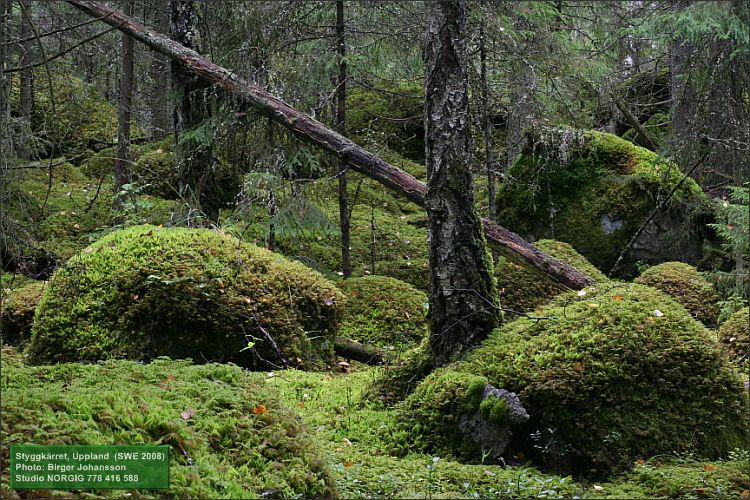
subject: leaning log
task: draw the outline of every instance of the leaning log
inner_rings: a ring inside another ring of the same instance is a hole
[[[335,342],[335,354],[346,359],[358,361],[370,365],[380,365],[384,363],[385,355],[383,351],[373,346],[367,346],[358,342],[346,338],[338,337]]]
[[[260,114],[282,125],[304,141],[315,145],[333,154],[358,172],[370,177],[409,200],[424,208],[427,187],[412,176],[390,164],[309,116],[293,108],[278,98],[165,36],[146,28],[132,19],[94,0],[65,0],[72,6],[112,26],[181,64],[185,70],[191,72],[230,94],[237,96]],[[504,256],[533,272],[549,279],[569,289],[580,289],[593,283],[592,279],[572,267],[542,252],[516,234],[484,218],[485,235],[490,246]]]

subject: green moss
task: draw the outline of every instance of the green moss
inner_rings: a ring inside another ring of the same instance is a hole
[[[403,82],[380,90],[356,88],[347,95],[347,132],[355,141],[381,144],[414,162],[424,163],[424,131],[422,118],[424,103],[422,83]]]
[[[0,322],[3,344],[22,345],[30,338],[35,311],[40,300],[46,284],[40,281],[31,281],[7,292],[3,291],[2,306],[0,313]]]
[[[358,278],[351,278],[338,282],[337,287],[348,297],[338,335],[350,339],[367,344],[372,344],[383,349],[400,350],[414,346],[419,343],[427,336],[428,326],[425,317],[427,306],[427,295],[408,284],[394,278],[379,276],[366,276]]]
[[[719,297],[711,284],[692,266],[681,262],[667,262],[647,269],[634,282],[647,285],[657,288],[670,295],[687,309],[693,317],[700,321],[706,326],[715,326],[719,311],[718,303]]]
[[[482,401],[479,408],[481,415],[490,421],[501,425],[508,424],[509,410],[506,400],[504,399],[494,397],[490,397]]]
[[[149,359],[155,356],[189,357],[195,360],[227,360],[251,367],[288,364],[308,368],[322,368],[331,360],[335,333],[344,298],[335,287],[318,274],[298,263],[292,263],[280,256],[214,231],[138,226],[107,235],[70,260],[51,280],[39,307],[28,352],[35,363],[116,358]]]
[[[147,190],[149,194],[167,199],[176,199],[178,195],[178,172],[177,159],[174,149],[174,140],[170,138],[156,144],[141,153],[133,165],[133,175],[142,184],[148,186]]]
[[[126,361],[111,361],[94,364],[67,364],[33,367],[24,365],[21,357],[8,348],[2,351],[3,440],[16,444],[99,445],[130,444],[170,444],[170,490],[132,492],[136,497],[155,498],[165,496],[200,498],[319,497],[336,497],[336,489],[324,458],[311,432],[277,396],[277,391],[262,380],[232,365],[210,364],[192,367],[188,362],[160,358],[149,364]],[[2,472],[2,497],[11,498],[14,494],[8,487],[8,471],[6,467]],[[96,497],[121,497],[122,492],[91,491]],[[9,457],[8,446],[3,446],[1,454],[6,464]],[[47,495],[51,492],[31,492],[31,496]]]
[[[536,135],[529,135],[522,155],[509,170],[498,192],[499,223],[531,240],[550,238],[569,243],[598,268],[609,270],[636,231],[656,205],[656,200],[663,199],[684,176],[676,166],[649,151],[613,135],[594,131],[545,130]],[[702,238],[695,234],[702,230],[702,223],[694,222],[691,217],[708,209],[708,201],[694,181],[688,179],[675,193],[659,215],[670,232],[658,232],[654,237],[659,243],[651,242],[652,250],[675,256],[690,251],[699,251]],[[634,260],[654,259],[631,250],[624,265],[625,274],[631,273]]]
[[[480,409],[483,391],[489,380],[484,377],[448,369],[438,369],[425,378],[418,386],[415,391],[402,402],[398,409],[400,416],[399,420],[408,432],[411,442],[410,449],[433,452],[439,454],[460,454],[467,445],[464,441],[459,429],[459,420],[462,415],[473,413]],[[486,408],[486,409],[498,411],[498,407]]]
[[[749,344],[748,339],[748,317],[750,314],[750,310],[746,307],[737,311],[726,321],[722,323],[718,331],[718,335],[719,339],[727,353],[734,359],[740,360],[744,361],[743,366],[747,367],[748,361]]]
[[[505,258],[501,259],[495,267],[495,275],[497,279],[500,303],[503,308],[519,312],[527,312],[548,302],[552,298],[564,292],[564,289],[535,274],[528,271],[521,266]],[[600,283],[607,281],[607,277],[590,263],[569,244],[553,240],[539,240],[533,244],[542,251],[572,266]]]
[[[547,468],[582,474],[599,475],[630,466],[638,459],[673,453],[691,453],[708,458],[722,457],[735,447],[743,446],[747,433],[746,409],[747,396],[738,373],[726,360],[708,331],[671,298],[659,291],[642,285],[604,285],[584,290],[585,294],[573,293],[559,297],[541,311],[544,320],[521,318],[496,331],[453,370],[486,378],[491,385],[518,393],[531,419],[514,430],[514,448]],[[443,401],[429,404],[446,409],[454,416],[457,412]],[[435,416],[419,429],[430,435]],[[426,379],[414,393],[437,389],[421,388]],[[418,419],[423,419],[422,414],[412,413]]]

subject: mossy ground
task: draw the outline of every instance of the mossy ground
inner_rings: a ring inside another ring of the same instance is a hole
[[[750,309],[746,307],[737,311],[719,327],[717,334],[722,346],[732,359],[738,363],[747,371],[748,365],[750,364],[748,359],[750,346],[748,335]]]
[[[4,349],[2,353],[2,442],[18,444],[165,444],[171,446],[170,467],[170,491],[136,491],[126,494],[144,498],[249,498],[262,496],[279,497],[318,497],[335,495],[335,487],[323,457],[310,431],[276,395],[276,390],[262,379],[231,365],[191,365],[187,362],[158,359],[146,365],[128,361],[113,361],[95,364],[60,364],[53,366],[27,366],[13,349]],[[89,498],[104,497],[123,497],[124,491],[76,492],[26,491],[23,497],[57,496]],[[18,497],[8,488],[8,469],[2,470],[2,498]],[[2,446],[2,463],[8,464],[8,446]]]
[[[36,308],[41,299],[46,283],[42,281],[34,281],[30,280],[20,283],[17,287],[0,290],[2,307],[0,311],[0,335],[3,344],[22,345],[30,338]]]
[[[17,354],[3,350],[3,410],[23,413],[23,425],[4,417],[3,442],[10,427],[37,443],[50,441],[86,444],[143,442],[184,446],[196,465],[189,466],[179,448],[172,458],[173,481],[168,497],[246,498],[259,495],[264,481],[275,481],[270,487],[282,490],[282,496],[321,496],[328,475],[341,498],[574,498],[739,498],[747,489],[747,453],[737,450],[724,461],[702,461],[668,454],[634,465],[633,470],[601,482],[578,481],[566,476],[542,473],[529,462],[503,467],[493,463],[463,464],[451,456],[409,452],[405,437],[396,430],[397,413],[368,396],[368,387],[381,376],[382,369],[355,364],[351,373],[307,372],[293,370],[248,374],[230,366],[213,365],[193,366],[162,360],[148,366],[129,362],[30,368],[20,366]],[[243,443],[258,443],[257,428],[238,428],[235,423],[253,419],[248,414],[261,403],[269,409],[264,415],[278,417],[268,431],[273,440],[282,439],[284,446],[275,449],[279,456],[269,458]],[[273,463],[294,450],[294,459],[281,471],[252,469],[264,463]],[[90,413],[105,409],[104,417],[81,420],[68,414],[77,411]],[[87,492],[90,497],[122,496],[124,492]],[[100,377],[104,373],[126,384],[121,389]],[[193,418],[184,421],[179,414],[189,408],[196,410]],[[55,492],[60,496],[84,497],[82,492]],[[301,428],[301,434],[290,437],[286,429]],[[156,496],[156,492],[129,492],[145,497]],[[317,480],[312,485],[305,479],[310,471]],[[143,416],[138,409],[145,403],[149,409]],[[303,423],[289,419],[293,411]],[[244,469],[241,463],[252,454]],[[293,486],[294,477],[303,482]],[[6,489],[3,496],[14,495]],[[69,413],[54,410],[68,408]]]

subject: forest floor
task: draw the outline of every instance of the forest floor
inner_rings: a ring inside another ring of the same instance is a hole
[[[606,498],[747,498],[748,455],[740,449],[727,460],[708,462],[694,460],[690,457],[667,456],[655,457],[645,462],[635,464],[631,471],[612,478],[609,482],[589,482],[541,472],[533,467],[524,465],[503,467],[498,465],[460,463],[451,458],[409,453],[402,457],[392,456],[390,452],[398,444],[388,430],[398,415],[378,401],[363,399],[367,386],[378,374],[379,369],[358,365],[351,373],[339,374],[304,372],[292,370],[265,374],[270,384],[276,386],[282,399],[294,408],[313,431],[326,455],[342,498],[527,498],[531,497]]]

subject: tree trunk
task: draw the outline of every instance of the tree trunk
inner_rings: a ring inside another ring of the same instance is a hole
[[[119,96],[118,117],[117,158],[114,165],[115,182],[114,187],[115,194],[114,207],[115,213],[122,208],[123,200],[119,194],[125,184],[129,183],[129,156],[132,108],[132,101],[134,89],[134,41],[129,35],[122,33],[122,48],[121,61],[122,71]],[[125,0],[124,5],[125,15],[132,16],[134,5],[134,0]]]
[[[193,131],[209,116],[209,112],[204,92],[210,85],[193,72],[180,61],[172,59],[172,82],[176,103],[174,114],[174,125],[176,144],[176,150],[179,166],[178,179],[178,189],[181,199],[190,207],[187,217],[189,226],[192,220],[192,213],[195,209],[211,218],[218,215],[218,207],[205,202],[202,195],[213,162],[210,137],[189,137],[184,132]],[[171,38],[185,48],[198,53],[197,38],[197,15],[193,1],[187,0],[171,1],[170,24]]]
[[[171,85],[169,59],[158,51],[153,51],[150,70],[152,83],[149,105],[151,109],[151,138],[158,141],[168,136],[173,130],[173,122],[169,98]],[[168,34],[170,17],[169,5],[165,0],[157,2],[155,8],[156,23],[159,33]]]
[[[0,123],[5,124],[9,115],[9,99],[8,88],[5,76],[5,70],[7,55],[7,51],[5,42],[6,38],[6,31],[9,24],[7,17],[8,5],[9,0],[0,0]],[[7,137],[3,133],[3,137],[0,137],[0,161],[4,161],[6,157],[5,145],[7,141]],[[3,125],[4,130],[7,125]]]
[[[488,217],[490,220],[495,221],[497,212],[496,205],[496,181],[494,160],[493,127],[491,116],[489,100],[489,87],[487,75],[487,61],[485,27],[485,19],[483,16],[480,26],[479,44],[480,58],[481,113],[481,117],[484,143],[486,153],[485,162],[485,167],[488,185],[488,196],[489,200]]]
[[[339,72],[337,87],[336,128],[340,134],[345,135],[346,90],[347,70],[346,59],[344,4],[343,0],[336,0],[336,31],[338,48]],[[350,222],[347,191],[346,163],[338,161],[339,168],[338,177],[338,191],[341,238],[342,272],[344,279],[351,276]]]
[[[466,3],[459,1],[443,1],[433,5],[428,23],[425,57],[425,135],[428,188],[425,200],[429,229],[431,350],[437,364],[445,364],[457,359],[469,348],[483,341],[498,324],[498,313],[491,259],[487,251],[480,218],[475,211],[469,162],[468,105],[468,82],[465,70],[467,60],[465,44],[466,22]]]
[[[242,79],[228,70],[208,61],[195,52],[151,30],[93,0],[65,0],[71,5],[93,17],[101,17],[103,22],[129,34],[134,38],[180,63],[184,69],[214,84],[228,93],[233,94],[260,114],[280,124],[302,139],[335,155],[357,171],[377,181],[407,199],[421,206],[425,205],[426,186],[410,175],[393,166],[307,115],[303,114],[264,90]],[[516,234],[486,219],[484,219],[485,235],[490,245],[505,256],[536,274],[540,275],[571,289],[580,289],[593,283],[592,279],[584,275],[572,267],[540,251]]]
[[[21,71],[20,78],[20,93],[19,97],[20,111],[21,116],[30,120],[33,107],[33,72],[30,67]],[[20,34],[21,39],[25,40],[30,37],[32,30],[31,26],[32,20],[32,5],[31,0],[23,0],[21,3],[22,14]],[[21,53],[19,64],[20,67],[25,67],[30,65],[32,61],[31,53],[35,41],[32,40],[23,42],[20,49]]]

